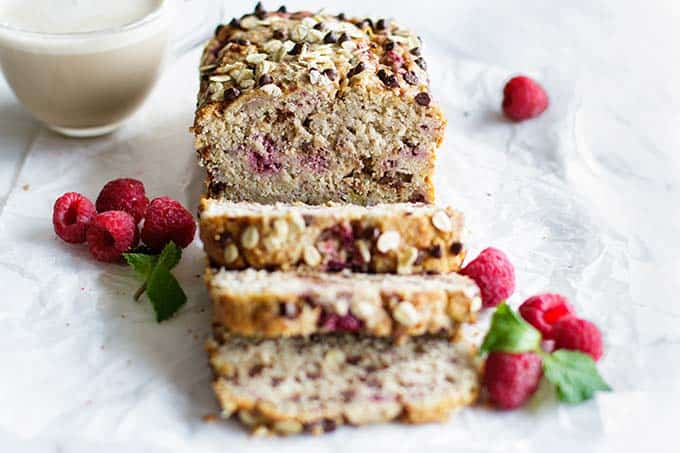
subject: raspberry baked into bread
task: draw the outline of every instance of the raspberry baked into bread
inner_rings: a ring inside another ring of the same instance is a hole
[[[459,270],[465,255],[461,239],[463,215],[452,208],[416,203],[381,204],[369,207],[333,204],[318,206],[291,204],[264,205],[251,203],[238,203],[204,198],[199,209],[200,233],[205,249],[214,267],[292,270],[300,268],[323,271],[336,271],[347,269],[358,272],[411,274],[424,272],[441,273]]]
[[[388,20],[364,20],[306,12],[266,12],[260,7],[253,13],[219,27],[205,48],[201,61],[201,80],[193,131],[200,162],[207,169],[209,194],[233,200],[267,203],[296,201],[317,204],[330,201],[370,204],[392,202],[432,202],[434,198],[433,181],[435,150],[442,142],[446,120],[432,99],[420,39],[410,31]]]
[[[478,368],[473,348],[465,342],[450,343],[447,339],[427,336],[415,337],[398,346],[385,339],[362,337],[351,334],[324,335],[307,339],[299,337],[259,340],[231,335],[217,328],[214,339],[206,343],[216,378],[213,385],[225,417],[236,416],[257,434],[294,434],[306,431],[318,434],[333,430],[340,424],[362,425],[399,419],[407,423],[420,423],[445,420],[452,410],[474,402],[478,392]]]
[[[479,289],[471,279],[454,273],[437,275],[399,276],[387,274],[377,275],[342,273],[308,273],[256,271],[251,269],[244,271],[231,271],[207,269],[206,280],[213,305],[213,323],[227,328],[230,332],[243,335],[271,337],[339,332],[358,332],[374,336],[390,336],[403,340],[407,337],[426,334],[445,333],[451,338],[455,335],[460,323],[474,321],[481,304]]]

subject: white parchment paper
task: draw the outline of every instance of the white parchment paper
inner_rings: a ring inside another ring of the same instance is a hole
[[[581,314],[597,323],[605,333],[606,353],[599,367],[615,391],[578,406],[559,406],[545,387],[524,410],[505,413],[474,407],[454,415],[449,423],[412,427],[395,424],[358,429],[344,428],[322,438],[250,439],[235,421],[203,422],[201,416],[219,411],[209,386],[211,377],[202,345],[210,325],[209,306],[200,276],[204,263],[199,243],[190,246],[176,272],[190,299],[174,320],[158,326],[148,303],[135,304],[131,298],[138,282],[125,266],[96,263],[84,247],[66,245],[52,233],[51,203],[64,191],[76,190],[94,198],[105,181],[125,175],[143,180],[150,196],[169,195],[195,209],[203,175],[196,167],[189,132],[197,87],[196,50],[172,64],[142,110],[124,128],[105,139],[69,140],[42,129],[33,140],[0,217],[0,451],[90,452],[95,451],[236,451],[271,452],[400,451],[468,452],[679,451],[673,441],[680,405],[680,309],[673,296],[679,291],[677,152],[678,91],[672,89],[673,74],[650,95],[644,88],[646,72],[635,73],[636,61],[652,60],[661,53],[631,43],[627,50],[640,56],[634,63],[613,41],[637,20],[633,7],[615,13],[614,2],[542,10],[536,1],[527,21],[516,15],[518,34],[523,27],[545,27],[550,46],[535,45],[536,58],[520,58],[545,63],[521,68],[505,66],[507,53],[489,51],[485,61],[462,51],[474,39],[484,41],[513,11],[506,5],[497,16],[484,12],[483,30],[459,22],[457,11],[476,17],[453,1],[436,21],[452,28],[428,28],[425,17],[436,17],[440,2],[423,2],[423,12],[411,18],[424,32],[434,92],[449,118],[447,137],[438,157],[438,198],[465,211],[471,256],[490,244],[505,250],[516,265],[519,289],[510,301],[515,305],[533,293],[552,289],[568,296]],[[519,69],[543,81],[552,103],[542,118],[521,124],[508,123],[499,113],[500,93],[505,80]],[[350,2],[350,9],[381,15],[387,7]],[[602,42],[612,39],[607,54],[597,54]],[[562,33],[559,39],[548,34],[552,25]],[[455,38],[457,27],[467,31]],[[575,58],[573,48],[585,52]]]

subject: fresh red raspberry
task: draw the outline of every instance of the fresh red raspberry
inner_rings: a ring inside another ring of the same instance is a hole
[[[503,92],[504,96],[502,106],[504,112],[507,117],[515,121],[520,121],[532,118],[537,116],[547,109],[549,103],[548,98],[543,88],[535,81],[525,76],[516,76],[506,83]]]
[[[147,246],[156,251],[161,251],[166,244],[172,241],[179,247],[184,248],[190,244],[194,237],[196,229],[196,224],[191,213],[177,201],[167,197],[160,197],[152,200],[147,208],[143,228],[141,233],[142,239]]]
[[[134,217],[137,224],[143,217],[149,202],[148,198],[146,197],[144,185],[141,181],[129,178],[121,178],[107,182],[100,192],[96,201],[96,208],[99,213],[110,211],[123,211],[128,213]]]
[[[83,243],[86,239],[86,231],[89,224],[96,214],[95,206],[87,197],[75,192],[67,192],[61,196],[55,201],[52,220],[55,232],[63,240],[70,243]]]
[[[515,278],[514,267],[505,254],[499,250],[492,247],[489,247],[481,252],[477,257],[466,265],[460,272],[462,275],[466,275],[474,280],[480,288],[483,305],[486,308],[495,306],[510,296],[514,292],[515,286]]]
[[[574,314],[574,310],[565,297],[559,294],[546,293],[533,296],[525,300],[519,307],[519,312],[524,319],[542,333],[544,339],[551,339],[554,325],[565,316],[569,316]]]
[[[123,211],[107,211],[97,215],[92,221],[87,231],[87,243],[90,251],[97,260],[107,262],[116,262],[121,260],[122,254],[128,251],[138,243],[139,237],[137,225],[133,217],[129,214]]]
[[[596,325],[589,321],[574,316],[570,316],[562,319],[554,326],[552,334],[555,344],[555,349],[563,349],[580,351],[589,355],[596,361],[600,359],[603,353],[603,344],[601,332]]]
[[[532,352],[519,353],[491,352],[487,358],[484,370],[483,383],[493,404],[500,409],[513,409],[522,405],[537,390],[542,374],[541,360],[538,355]]]

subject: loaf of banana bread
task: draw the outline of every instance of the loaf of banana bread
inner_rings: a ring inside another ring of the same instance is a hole
[[[272,272],[251,270],[239,271],[216,270],[209,268],[206,272],[206,280],[213,305],[213,324],[226,327],[231,332],[244,335],[270,337],[339,332],[359,332],[375,336],[390,336],[402,340],[409,336],[440,333],[453,337],[456,333],[460,323],[473,322],[481,304],[479,288],[471,279],[454,273],[434,275],[402,276],[386,274],[373,275],[348,273]]]
[[[370,204],[382,202],[432,202],[435,150],[442,141],[446,120],[432,99],[420,40],[413,32],[389,20],[364,20],[306,12],[266,11],[260,7],[255,11],[218,28],[203,52],[200,69],[201,80],[193,131],[200,163],[207,169],[210,194],[232,200],[264,203],[298,201],[315,204],[331,201]]]
[[[463,215],[450,207],[440,207],[419,203],[382,204],[369,207],[333,204],[318,206],[291,204],[263,205],[252,203],[238,203],[212,199],[203,199],[199,209],[201,239],[213,266],[234,269],[246,268],[292,270],[301,268],[322,271],[336,271],[347,269],[357,272],[410,274],[415,273],[444,273],[459,270],[465,255],[461,239]]]
[[[426,336],[410,338],[405,344],[397,345],[385,339],[362,337],[351,334],[324,335],[307,339],[299,337],[260,340],[232,335],[218,329],[215,335],[206,345],[215,375],[213,386],[225,417],[236,416],[256,434],[272,433],[287,435],[305,431],[318,434],[330,431],[343,424],[362,425],[399,419],[407,423],[421,423],[445,420],[453,409],[473,403],[479,390],[478,366],[473,347],[464,342],[451,343],[445,338]]]

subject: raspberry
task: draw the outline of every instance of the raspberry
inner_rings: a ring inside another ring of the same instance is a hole
[[[484,369],[483,384],[487,391],[490,399],[499,409],[513,409],[522,405],[537,390],[542,374],[541,360],[538,355],[532,352],[519,353],[493,352],[488,355]]]
[[[152,200],[147,209],[144,223],[141,235],[145,244],[155,251],[161,251],[166,244],[172,241],[179,247],[184,248],[190,244],[194,237],[196,229],[196,225],[192,214],[178,202],[168,197],[160,197]]]
[[[545,92],[541,86],[533,80],[525,76],[517,76],[508,81],[504,88],[503,93],[504,96],[502,104],[503,111],[507,117],[515,121],[520,121],[532,118],[541,114],[548,106],[549,101]]]
[[[86,239],[86,231],[88,226],[96,214],[95,206],[87,197],[75,192],[67,192],[61,196],[55,201],[52,220],[55,232],[60,238],[69,243],[83,243]]]
[[[573,316],[561,319],[553,328],[552,335],[555,342],[555,349],[561,349],[576,350],[590,355],[595,361],[599,360],[603,353],[603,344],[601,332],[596,325],[589,321]]]
[[[533,326],[542,333],[544,339],[551,339],[554,325],[563,317],[573,315],[574,311],[572,307],[564,296],[557,294],[546,293],[533,296],[527,299],[520,305],[519,310],[522,317]]]
[[[127,252],[138,243],[139,237],[136,223],[131,215],[123,211],[107,211],[96,216],[92,221],[87,231],[87,243],[90,251],[97,260],[107,262],[113,262],[120,261],[123,253]]]
[[[514,292],[515,286],[515,277],[514,268],[504,253],[497,249],[490,247],[481,252],[478,256],[463,268],[460,273],[473,279],[480,288],[484,308],[496,306],[501,302],[506,299]]]
[[[143,217],[149,201],[145,193],[145,189],[143,183],[139,180],[128,178],[122,178],[107,182],[100,192],[96,201],[96,207],[98,212],[115,211],[123,211],[133,216],[137,224]]]

